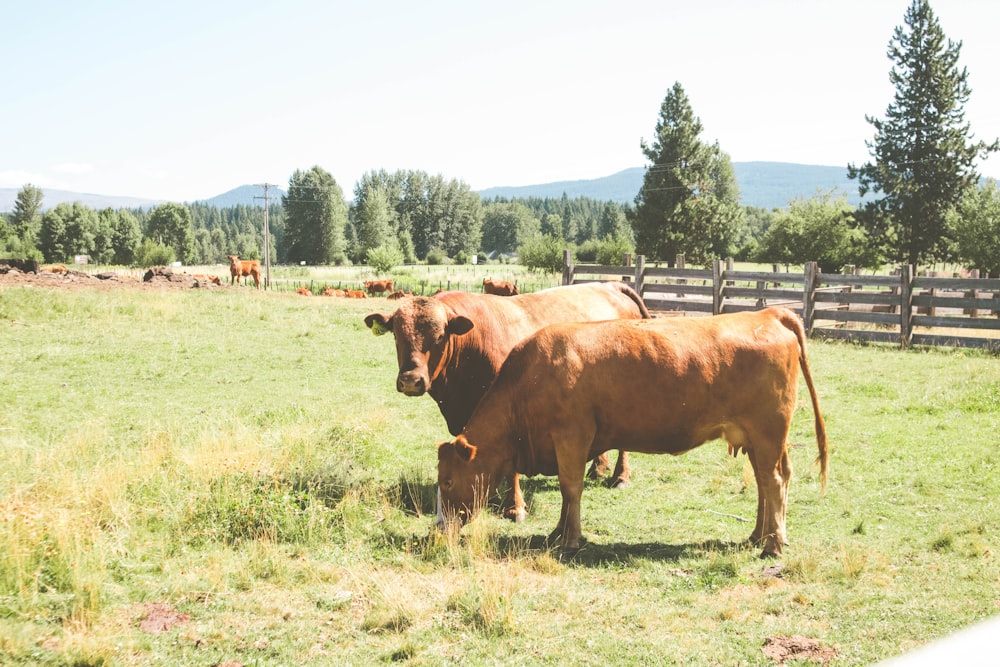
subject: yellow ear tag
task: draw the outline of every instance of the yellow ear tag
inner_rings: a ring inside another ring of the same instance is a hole
[[[371,330],[375,336],[380,336],[390,332],[390,329],[386,327],[381,323],[377,321],[374,321]]]

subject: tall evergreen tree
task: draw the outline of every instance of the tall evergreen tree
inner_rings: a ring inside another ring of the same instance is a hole
[[[380,187],[371,187],[363,190],[363,197],[355,203],[355,228],[357,236],[354,254],[359,258],[364,258],[370,250],[382,246],[398,247],[398,240],[393,228],[392,221],[395,216],[395,212],[384,189]]]
[[[117,213],[113,221],[112,242],[113,254],[110,262],[121,265],[132,265],[135,259],[136,250],[142,238],[140,224],[134,215],[129,210],[121,209]]]
[[[284,238],[286,245],[287,260],[296,263],[304,261],[313,265],[325,265],[344,262],[345,258],[344,228],[347,223],[348,213],[342,190],[332,175],[317,165],[306,171],[296,170],[290,178],[288,192],[281,198],[285,214]]]
[[[641,188],[629,217],[635,236],[637,252],[672,264],[676,255],[682,253],[693,263],[703,263],[732,251],[745,213],[739,203],[739,191],[729,156],[720,150],[718,143],[708,144],[698,139],[703,129],[680,83],[675,83],[661,105],[655,138],[651,144],[641,141],[642,152],[652,164],[647,167]]]
[[[892,260],[913,264],[949,259],[954,255],[953,234],[948,223],[949,213],[967,190],[979,180],[974,161],[1000,148],[1000,142],[973,141],[970,126],[964,119],[964,106],[970,95],[966,70],[957,66],[962,43],[947,40],[928,0],[913,0],[904,17],[904,25],[896,27],[886,54],[894,64],[889,78],[896,88],[894,102],[887,107],[885,120],[865,116],[875,130],[875,139],[866,143],[874,160],[861,166],[848,165],[848,177],[859,180],[859,194],[881,193],[880,197],[867,202],[862,220],[872,241],[880,245]]]
[[[46,262],[65,262],[67,257],[67,229],[68,221],[72,215],[72,207],[67,203],[60,203],[41,216],[38,234],[38,248],[42,253]]]
[[[29,183],[24,185],[18,193],[16,197],[11,223],[14,230],[20,240],[29,244],[34,244],[39,230],[41,209],[43,198],[43,190]]]

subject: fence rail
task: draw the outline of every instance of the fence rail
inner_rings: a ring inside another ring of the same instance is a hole
[[[902,266],[897,275],[875,276],[820,272],[815,262],[807,262],[801,272],[734,271],[732,261],[716,260],[709,269],[685,269],[681,255],[675,267],[647,266],[642,255],[624,266],[574,264],[568,251],[564,256],[563,284],[617,279],[631,284],[642,297],[648,308],[659,315],[709,315],[759,309],[780,304],[800,314],[810,336],[898,344],[902,346],[929,345],[980,348],[1000,351],[1000,279],[976,278],[952,278],[915,276],[912,266]]]

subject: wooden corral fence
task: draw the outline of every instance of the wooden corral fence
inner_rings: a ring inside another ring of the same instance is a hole
[[[647,266],[643,255],[624,266],[573,264],[570,252],[564,253],[563,285],[600,280],[621,280],[630,284],[641,295],[648,308],[658,315],[708,315],[760,309],[774,304],[789,307],[800,315],[810,336],[892,343],[907,347],[915,345],[939,345],[1000,350],[1000,279],[927,277],[916,276],[912,267],[904,266],[892,276],[868,276],[845,273],[821,273],[816,262],[806,262],[802,273],[780,272],[734,271],[732,260],[716,260],[710,269],[685,269],[682,255],[677,258],[676,267]]]

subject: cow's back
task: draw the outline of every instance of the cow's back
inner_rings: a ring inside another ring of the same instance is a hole
[[[680,453],[721,435],[720,425],[740,422],[743,417],[773,410],[788,414],[794,409],[800,346],[794,332],[788,330],[779,319],[764,312],[737,317],[745,325],[727,332],[731,318],[674,318],[644,322],[566,323],[551,325],[514,348],[467,430],[473,442],[483,431],[501,423],[511,424],[540,463],[551,460],[550,442],[533,436],[549,432],[547,424],[573,424],[592,436],[577,446],[593,447],[591,456],[611,448],[613,443],[630,442],[629,451]],[[543,468],[521,472],[555,474]],[[773,397],[773,404],[762,404]]]
[[[460,433],[480,399],[489,387],[510,351],[519,343],[549,324],[565,322],[587,322],[648,317],[648,311],[631,289],[619,283],[593,283],[568,287],[561,287],[510,297],[454,292],[445,292],[435,297],[455,313],[469,318],[475,325],[467,334],[457,337],[443,373],[435,379],[430,392],[436,400],[453,434]],[[477,369],[474,373],[465,372],[467,368]]]

